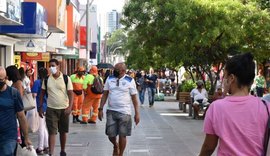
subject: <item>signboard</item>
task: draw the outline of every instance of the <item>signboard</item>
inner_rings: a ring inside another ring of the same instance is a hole
[[[29,52],[25,53],[27,52],[22,52],[21,54],[23,62],[24,61],[44,61],[48,62],[50,58],[49,59],[50,54],[48,53],[35,53]]]
[[[46,39],[23,39],[20,41],[16,42],[15,47],[15,51],[22,52],[46,52]]]
[[[18,68],[20,68],[21,64],[21,56],[19,55],[14,55],[14,65]]]
[[[28,37],[30,33],[31,35],[31,37],[46,37],[47,35],[48,26],[47,25],[47,16],[46,11],[40,4],[33,2],[23,2],[22,5],[23,11],[24,9],[22,16],[23,14],[23,25],[12,26],[6,25],[0,25],[0,33],[6,33],[11,34],[18,37]]]
[[[66,18],[66,0],[23,0],[26,2],[37,2],[43,6],[46,10],[48,14],[48,20],[49,32],[63,33],[65,32]]]
[[[21,10],[22,12],[21,5],[21,0],[0,0],[0,25],[21,25]]]

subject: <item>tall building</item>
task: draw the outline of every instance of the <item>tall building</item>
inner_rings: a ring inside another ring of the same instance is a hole
[[[112,10],[112,11],[107,13],[107,32],[111,33],[116,30],[120,28],[120,15],[116,10]]]

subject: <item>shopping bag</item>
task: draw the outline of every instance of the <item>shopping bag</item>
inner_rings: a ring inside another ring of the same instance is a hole
[[[35,150],[33,146],[30,146],[30,149],[28,149],[25,147],[23,148],[19,145],[18,144],[17,151],[17,156],[37,156],[36,150]]]
[[[36,107],[36,103],[32,95],[32,93],[25,93],[22,98],[23,103],[24,107],[25,112],[26,111],[34,109]]]
[[[36,108],[32,109],[28,111],[27,112],[26,117],[28,125],[28,131],[31,133],[33,133],[37,131],[39,127],[39,116],[38,112]]]
[[[157,95],[156,93],[154,99],[156,101],[164,101],[164,97],[165,95],[164,94],[159,92],[159,88],[157,91]]]

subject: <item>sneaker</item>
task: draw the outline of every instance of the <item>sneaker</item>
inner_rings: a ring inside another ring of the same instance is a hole
[[[60,156],[66,156],[66,152],[65,151],[61,151],[60,154]]]
[[[42,155],[43,154],[43,150],[41,150],[38,148],[37,147],[36,152],[38,155]]]

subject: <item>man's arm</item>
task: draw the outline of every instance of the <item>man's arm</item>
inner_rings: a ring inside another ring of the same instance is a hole
[[[215,149],[217,145],[218,141],[218,136],[209,134],[206,134],[206,136],[202,147],[199,156],[211,156]]]
[[[98,115],[99,120],[102,121],[103,115],[103,108],[107,100],[109,92],[108,90],[104,90],[101,100],[100,105],[101,106],[97,109],[99,110]]]
[[[32,144],[30,140],[29,141],[28,132],[28,127],[24,111],[21,111],[17,113],[17,116],[19,121],[20,127],[23,133],[23,135],[25,139],[25,144],[28,146]]]
[[[131,95],[132,100],[135,112],[134,120],[135,120],[136,125],[140,122],[139,107],[137,98],[137,94],[133,94],[135,95]]]
[[[71,114],[71,111],[73,103],[73,90],[68,90],[67,92],[69,101],[69,105],[67,109],[68,111],[69,112],[65,112],[69,114],[70,112]]]
[[[100,108],[102,108],[102,110],[107,100],[109,92],[108,90],[104,90],[101,100],[99,109]]]

